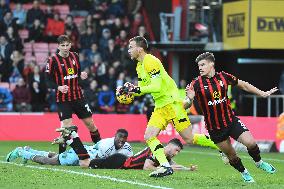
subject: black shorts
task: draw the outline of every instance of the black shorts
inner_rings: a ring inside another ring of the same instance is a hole
[[[87,118],[92,116],[92,112],[90,107],[88,103],[87,103],[85,99],[81,99],[74,101],[62,102],[58,103],[58,113],[60,121],[62,121],[66,119],[72,118],[72,114],[75,113],[79,119],[82,119]]]
[[[242,133],[246,131],[249,131],[245,125],[241,122],[239,118],[235,117],[233,118],[233,122],[225,128],[219,129],[221,130],[216,130],[208,131],[211,139],[215,144],[219,143],[226,140],[230,137],[231,137],[236,140],[237,140]]]

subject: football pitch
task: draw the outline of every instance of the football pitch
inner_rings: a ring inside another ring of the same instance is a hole
[[[151,171],[133,170],[114,170],[92,169],[83,169],[79,167],[63,166],[52,166],[42,165],[29,161],[26,165],[22,165],[20,159],[12,163],[5,162],[5,158],[8,152],[19,146],[23,146],[28,145],[35,149],[49,151],[57,151],[57,146],[53,146],[49,143],[45,142],[19,142],[9,141],[5,142],[0,142],[0,188],[14,189],[19,188],[46,188],[51,189],[60,188],[118,188],[133,188],[137,189],[144,188],[158,188],[162,189],[171,188],[227,188],[258,188],[277,189],[284,188],[284,155],[279,153],[262,153],[263,160],[270,162],[276,167],[277,171],[274,175],[268,174],[261,170],[256,168],[253,162],[247,153],[239,153],[245,166],[257,182],[253,183],[244,183],[239,173],[230,166],[224,165],[217,152],[213,150],[205,148],[200,148],[185,146],[184,150],[173,159],[178,163],[187,166],[191,164],[198,165],[198,171],[176,171],[173,175],[162,178],[150,178],[148,175]],[[146,145],[137,143],[132,143],[134,153],[142,150]]]

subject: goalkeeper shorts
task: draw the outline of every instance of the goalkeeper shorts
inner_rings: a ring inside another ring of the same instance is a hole
[[[151,126],[156,127],[162,130],[165,130],[168,124],[171,123],[175,128],[177,132],[181,132],[182,131],[191,125],[190,121],[186,112],[181,102],[174,102],[160,108],[155,108],[154,112],[152,114],[148,123],[148,126]]]

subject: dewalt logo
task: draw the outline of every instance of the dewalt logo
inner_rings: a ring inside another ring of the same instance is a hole
[[[257,30],[260,32],[283,32],[284,30],[284,17],[257,17]]]
[[[227,37],[233,37],[244,36],[245,34],[245,13],[237,13],[239,14],[235,14],[227,15]]]

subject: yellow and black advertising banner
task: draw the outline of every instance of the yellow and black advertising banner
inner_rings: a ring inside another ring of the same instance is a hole
[[[247,48],[256,49],[284,49],[284,0],[243,0],[239,1],[230,3],[225,3],[223,7],[223,44],[224,50],[249,49]]]
[[[241,49],[245,49],[249,47],[249,1],[237,1],[239,2],[225,3],[223,6],[223,39],[224,49],[226,50]]]
[[[251,9],[251,23],[250,48],[255,49],[284,49],[284,0],[252,0],[251,4],[252,8]]]

